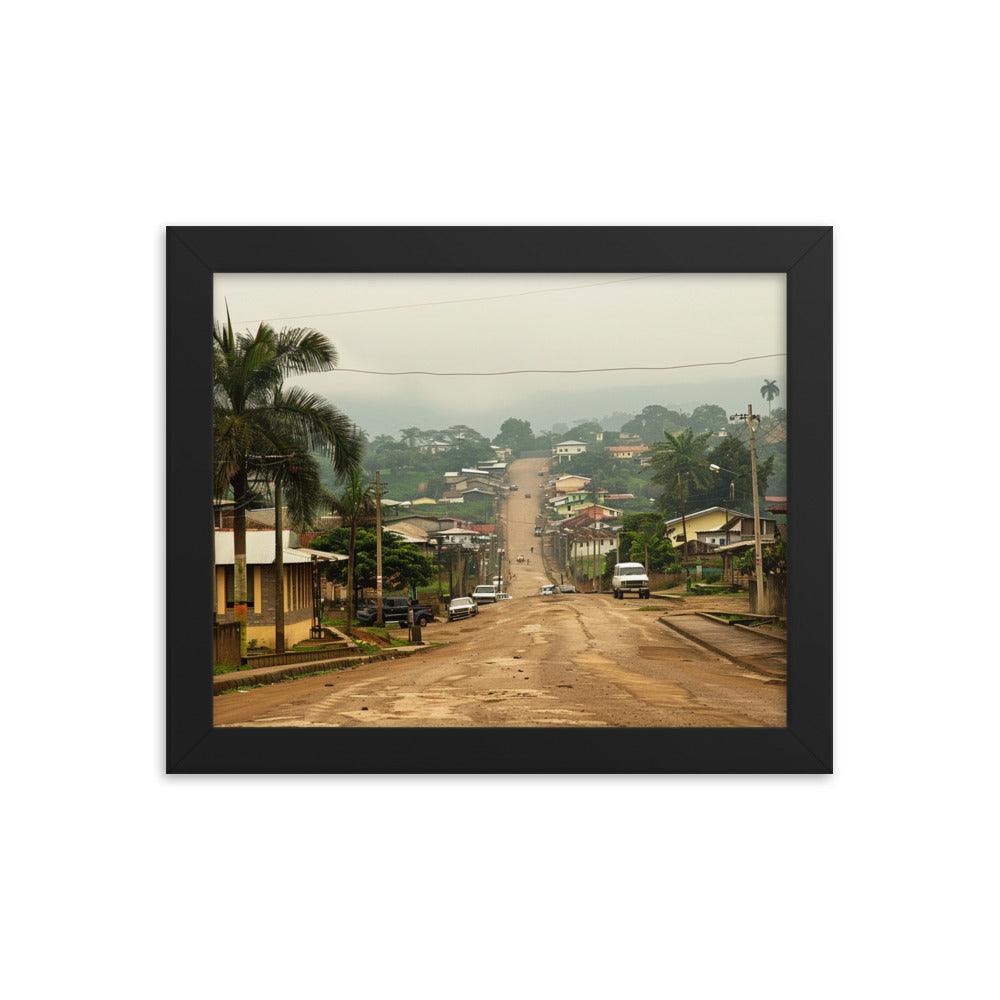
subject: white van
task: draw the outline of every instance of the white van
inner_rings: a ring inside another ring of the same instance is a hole
[[[637,593],[640,598],[650,598],[650,588],[649,579],[644,566],[640,563],[628,562],[630,563],[617,563],[614,568],[612,583],[613,594],[616,599],[622,599],[627,592]]]
[[[483,584],[476,587],[471,596],[477,605],[491,603],[495,603],[497,599],[497,589],[494,585],[488,584]]]

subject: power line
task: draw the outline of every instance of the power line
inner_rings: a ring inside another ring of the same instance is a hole
[[[606,373],[636,371],[663,371],[715,366],[730,366],[752,361],[786,357],[786,351],[778,353],[744,357],[730,360],[669,365],[631,366],[596,368],[562,369],[526,369],[491,371],[432,371],[426,370],[382,371],[343,367],[339,367],[331,371],[383,376],[411,376],[415,375],[476,377],[485,376],[504,376],[528,374],[565,374]]]
[[[345,316],[376,312],[452,304],[479,302],[547,293],[584,289],[663,276],[664,273],[653,273],[570,286],[559,286],[486,296],[410,303],[367,308],[362,309],[269,317],[265,320],[240,319],[234,322],[241,324],[269,321],[280,321]]]

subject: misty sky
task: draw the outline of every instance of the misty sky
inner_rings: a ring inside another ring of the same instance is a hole
[[[361,274],[283,275],[217,274],[215,278],[215,318],[224,318],[227,299],[236,330],[253,329],[263,319],[275,326],[310,326],[328,335],[339,350],[341,367],[386,370],[484,371],[517,368],[591,368],[721,361],[785,351],[785,275],[652,275],[560,274]],[[336,371],[294,380],[330,399],[370,434],[392,433],[409,424],[436,429],[463,422],[492,437],[506,416],[527,417],[535,430],[619,411],[636,412],[651,402],[687,410],[702,402],[717,403],[730,410],[760,403],[759,386],[764,378],[777,378],[783,395],[774,405],[785,405],[784,357],[721,367],[668,371],[487,377],[379,376]]]

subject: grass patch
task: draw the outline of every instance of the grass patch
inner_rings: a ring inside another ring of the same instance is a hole
[[[213,675],[216,676],[238,671],[246,668],[241,665],[227,665],[215,664],[213,667]]]

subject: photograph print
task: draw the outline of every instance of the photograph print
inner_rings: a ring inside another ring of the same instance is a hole
[[[214,279],[213,716],[216,727],[784,727],[786,723],[786,274],[383,274],[216,274]]]

